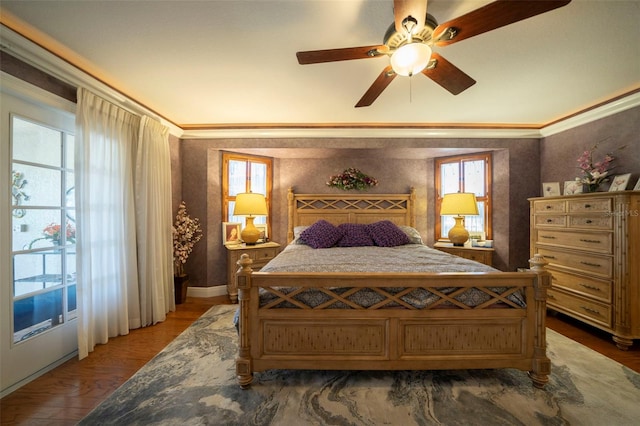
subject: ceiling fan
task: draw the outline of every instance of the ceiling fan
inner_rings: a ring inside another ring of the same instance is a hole
[[[421,72],[455,96],[472,86],[476,81],[436,52],[432,51],[432,46],[442,47],[552,10],[568,4],[571,0],[498,0],[459,17],[439,25],[433,16],[427,13],[427,0],[394,0],[394,21],[385,34],[382,45],[378,45],[298,52],[296,54],[300,65],[379,57],[385,55],[390,56],[390,63],[381,73],[355,106],[360,107],[370,106],[397,75],[410,76]]]

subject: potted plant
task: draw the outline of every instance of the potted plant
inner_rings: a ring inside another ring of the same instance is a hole
[[[175,302],[177,304],[183,303],[186,298],[186,292],[188,285],[188,276],[184,270],[184,265],[192,251],[194,246],[202,237],[202,231],[198,218],[191,218],[188,214],[184,200],[179,206],[172,232],[173,236],[174,270]]]

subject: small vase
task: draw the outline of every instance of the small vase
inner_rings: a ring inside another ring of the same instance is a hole
[[[593,184],[584,184],[583,187],[583,192],[588,193],[598,192],[597,191],[600,185],[600,183],[595,183]]]

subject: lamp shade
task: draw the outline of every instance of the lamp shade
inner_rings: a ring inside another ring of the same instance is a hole
[[[431,48],[427,45],[423,43],[408,43],[400,47],[391,55],[390,62],[392,68],[396,74],[404,76],[411,76],[422,71],[429,63],[432,52]]]
[[[477,205],[477,201],[474,193],[450,193],[444,195],[441,205],[440,212],[441,215],[478,215],[479,213]]]
[[[240,193],[236,195],[236,197],[233,214],[235,216],[241,215],[254,216],[264,216],[268,214],[265,198],[263,194],[248,192],[250,193]]]

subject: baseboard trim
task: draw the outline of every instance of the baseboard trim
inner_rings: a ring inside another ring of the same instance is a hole
[[[227,294],[227,290],[226,285],[218,285],[220,286],[202,287],[188,287],[187,292],[187,297],[197,297],[202,298],[211,297],[222,296]]]

